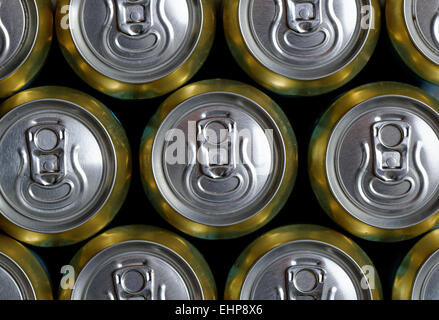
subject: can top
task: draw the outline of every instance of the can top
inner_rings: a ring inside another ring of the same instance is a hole
[[[52,90],[53,95],[43,95],[39,98],[11,107],[15,98],[6,101],[0,110],[0,162],[2,163],[0,179],[0,211],[4,218],[24,229],[39,233],[49,234],[60,233],[77,228],[93,218],[105,203],[113,188],[117,167],[114,146],[107,130],[97,117],[82,106],[57,96],[54,91],[64,92],[62,88]],[[42,88],[31,92],[42,92],[46,89]],[[24,92],[21,96],[30,96],[33,94]],[[102,114],[105,110],[99,109]]]
[[[7,78],[17,70],[26,60],[33,48],[38,34],[39,24],[38,8],[35,1],[18,0],[20,1],[0,1],[0,80]]]
[[[291,225],[275,229],[264,234],[249,245],[236,261],[228,276],[225,294],[225,299],[260,300],[355,300],[381,299],[381,287],[379,278],[373,264],[363,250],[350,239],[339,233],[324,227],[313,225]]]
[[[412,291],[412,300],[439,300],[439,289],[438,285],[439,277],[439,249],[432,254],[428,258],[422,265],[419,269],[414,280]]]
[[[404,0],[404,19],[410,37],[417,49],[427,58],[432,62],[439,65],[439,5],[436,1],[422,0]]]
[[[163,78],[179,68],[190,56],[198,43],[203,24],[203,15],[202,0],[191,0],[183,1],[165,0],[161,1],[155,0],[70,0],[69,17],[70,31],[74,42],[83,59],[93,68],[107,77],[121,82],[137,84],[150,82]]]
[[[439,208],[439,168],[437,161],[439,154],[439,117],[437,105],[433,99],[429,100],[421,93],[412,94],[415,88],[390,85],[384,94],[377,93],[376,88],[384,88],[380,83],[357,89],[358,97],[371,96],[360,101],[356,101],[352,107],[344,104],[352,95],[347,95],[335,103],[324,118],[336,118],[337,123],[331,131],[326,151],[326,172],[332,194],[348,213],[365,224],[378,228],[392,230],[409,228],[426,220],[435,214]]]
[[[102,250],[89,260],[77,277],[74,287],[71,294],[71,299],[78,300],[101,300],[105,299],[118,300],[203,300],[203,292],[198,278],[195,272],[184,258],[171,249],[161,244],[150,241],[131,240],[117,243]]]
[[[360,0],[350,1],[336,0],[332,1],[310,0],[303,1],[291,0],[277,0],[273,1],[259,0],[239,0],[239,23],[242,35],[247,47],[256,59],[264,66],[273,72],[291,79],[306,80],[314,80],[327,77],[339,71],[349,64],[358,56],[367,40],[369,32],[374,26],[368,23],[366,13],[373,9],[371,0]]]
[[[32,284],[28,278],[26,274],[18,264],[11,258],[4,253],[0,252],[0,281],[1,285],[0,296],[0,300],[32,300],[36,298],[36,296]]]
[[[369,286],[363,287],[364,273],[354,260],[341,250],[327,243],[309,240],[304,240],[285,243],[269,251],[256,262],[248,273],[242,286],[240,299],[245,300],[363,300],[373,299]]]
[[[276,123],[270,113],[262,106],[242,93],[223,91],[229,82],[217,81],[201,94],[195,94],[173,107],[159,127],[155,136],[152,152],[152,168],[155,180],[162,195],[173,209],[187,219],[203,225],[218,227],[236,225],[255,216],[268,205],[282,183],[285,172],[285,139],[295,140],[294,136],[288,137],[281,134],[279,127],[290,128],[285,116],[285,123]],[[207,87],[207,82],[199,85]]]

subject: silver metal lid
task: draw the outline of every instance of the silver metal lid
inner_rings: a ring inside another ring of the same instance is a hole
[[[32,300],[36,299],[35,293],[31,283],[27,276],[18,264],[17,264],[10,258],[4,254],[0,252],[0,300]]]
[[[98,253],[86,264],[77,277],[72,293],[71,298],[75,300],[105,300],[109,299],[114,300],[203,300],[203,292],[197,276],[188,263],[180,256],[170,249],[157,243],[145,241],[125,241],[111,246]]]
[[[13,73],[24,63],[33,49],[38,32],[38,9],[35,1],[21,0],[12,1],[6,0],[0,0],[0,80],[4,79]]]
[[[181,215],[200,224],[212,226],[228,226],[240,223],[258,214],[271,200],[280,185],[284,173],[285,153],[283,139],[276,124],[267,112],[259,105],[245,97],[234,93],[213,91],[189,98],[176,107],[163,121],[155,137],[152,154],[152,165],[154,177],[161,193],[169,204]]]
[[[59,233],[73,229],[85,223],[97,213],[105,202],[113,187],[116,165],[114,148],[106,130],[94,116],[80,106],[68,101],[55,99],[44,99],[31,101],[13,109],[0,119],[0,188],[0,213],[11,222],[25,229],[40,233]]]
[[[422,54],[434,63],[439,65],[439,4],[437,1],[425,0],[404,0],[404,18],[410,37],[415,45]]]
[[[371,10],[371,0],[356,0],[352,1],[338,0],[331,1],[313,0],[239,0],[239,17],[241,32],[248,49],[259,62],[271,71],[291,79],[308,80],[320,79],[331,75],[342,69],[357,57],[366,41],[371,26],[365,26],[363,17],[364,13],[362,8],[366,6]]]
[[[181,1],[165,0],[71,0],[70,5],[69,18],[72,38],[81,55],[89,65],[102,74],[112,79],[127,83],[148,83],[165,77],[180,67],[190,56],[198,42],[203,23],[203,10],[201,0],[185,0]]]
[[[367,300],[372,299],[371,289],[360,266],[350,257],[338,248],[323,242],[308,240],[288,242],[271,250],[258,259],[247,274],[241,290],[240,299],[245,300]]]
[[[369,225],[385,229],[402,229],[421,223],[439,210],[439,166],[437,162],[439,158],[439,115],[422,102],[406,96],[384,95],[361,102],[342,117],[334,129],[327,147],[326,168],[331,190],[339,202],[352,216]]]
[[[439,300],[439,250],[431,255],[421,267],[418,272],[414,281],[412,291],[412,300]]]

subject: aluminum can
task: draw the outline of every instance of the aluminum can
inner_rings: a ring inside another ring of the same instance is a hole
[[[49,0],[2,0],[0,3],[0,99],[5,98],[22,89],[30,83],[36,76],[42,67],[48,54],[52,38],[53,20],[51,5]]]
[[[66,245],[81,241],[95,234],[114,217],[125,199],[131,175],[131,159],[128,140],[122,127],[111,111],[94,98],[75,90],[61,87],[42,87],[27,90],[17,94],[0,105],[0,198],[0,228],[18,240],[37,246],[55,246]]]
[[[109,95],[123,99],[135,99],[152,98],[171,92],[186,83],[200,68],[208,56],[215,35],[216,11],[212,0],[186,0],[182,1],[168,0],[163,1],[153,0],[60,0],[57,5],[56,22],[57,36],[65,57],[76,73],[86,82],[94,88]]]
[[[439,287],[438,283],[439,275],[439,230],[436,229],[425,236],[410,250],[402,262],[397,272],[393,286],[392,295],[392,300],[439,300]]]
[[[314,0],[225,0],[223,16],[226,38],[232,53],[239,65],[246,71],[248,75],[265,88],[286,95],[312,96],[332,91],[348,82],[363,69],[375,49],[379,34],[381,10],[378,0],[357,0],[353,1],[337,0],[332,1]]]
[[[52,300],[52,290],[50,281],[46,270],[37,256],[18,242],[0,233],[0,300]]]
[[[362,86],[347,93],[336,101],[321,118],[313,134],[309,154],[309,170],[313,189],[321,205],[332,219],[348,231],[362,238],[377,241],[399,241],[411,238],[430,230],[438,223],[439,217],[438,187],[439,183],[439,166],[437,160],[439,156],[439,105],[438,101],[420,89],[405,84],[390,82],[381,82]]]
[[[216,300],[216,291],[215,282],[209,267],[199,251],[188,242],[174,233],[156,227],[139,225],[132,225],[119,227],[109,230],[90,241],[80,250],[72,260],[71,265],[75,271],[76,277],[73,289],[60,289],[60,299],[84,300]]]
[[[423,0],[390,0],[386,2],[386,17],[388,33],[394,47],[405,64],[414,72],[423,79],[433,83],[439,86],[439,4],[437,1]]]
[[[197,237],[211,239],[235,238],[249,233],[268,223],[281,209],[289,196],[294,184],[297,170],[297,146],[295,136],[288,119],[277,104],[267,96],[255,88],[239,82],[218,79],[198,82],[184,87],[169,97],[160,107],[147,126],[142,140],[140,159],[142,179],[146,193],[156,209],[169,223],[184,232]]]
[[[362,249],[350,239],[339,233],[326,228],[314,225],[291,225],[278,228],[263,235],[247,247],[234,264],[228,278],[225,291],[225,300],[373,300],[382,299],[381,286],[378,274],[370,259]]]

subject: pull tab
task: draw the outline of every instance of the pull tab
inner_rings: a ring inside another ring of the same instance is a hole
[[[376,176],[385,181],[400,181],[408,175],[409,171],[409,149],[411,134],[411,126],[406,122],[395,120],[397,121],[386,121],[375,123],[372,128],[373,134],[373,141],[375,153],[375,161],[374,166]]]
[[[66,175],[65,170],[65,129],[62,125],[54,124],[41,124],[28,129],[26,134],[28,150],[30,157],[30,167],[32,179],[37,183],[43,186],[48,186],[55,185],[62,181]]]
[[[154,292],[154,273],[153,269],[144,265],[139,265],[137,266],[132,266],[124,267],[115,271],[113,275],[113,280],[116,291],[116,296],[118,300],[155,300],[156,298]]]
[[[326,271],[322,268],[316,265],[295,265],[287,269],[286,276],[287,298],[290,300],[304,300],[308,299],[315,300],[322,300],[323,296],[324,283]]]
[[[287,20],[289,28],[299,33],[310,33],[316,30],[322,23],[322,17],[321,0],[286,0],[287,4]]]
[[[152,14],[151,4],[151,0],[115,0],[117,5],[117,19],[119,30],[127,35],[132,36],[139,36],[144,34],[148,31],[151,26]]]
[[[213,179],[225,178],[232,175],[236,168],[237,125],[235,121],[227,117],[214,117],[201,120],[197,123],[197,128],[201,173]]]

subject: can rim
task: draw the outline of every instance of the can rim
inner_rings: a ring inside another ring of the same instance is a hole
[[[253,87],[236,81],[219,79],[201,81],[188,85],[174,93],[162,104],[145,129],[140,148],[140,161],[142,180],[145,191],[153,205],[162,217],[178,229],[193,236],[210,239],[227,239],[239,237],[252,232],[266,224],[280,211],[290,194],[294,185],[298,167],[297,144],[293,130],[286,116],[277,104],[270,98],[262,92]],[[168,116],[170,112],[182,102],[193,96],[215,91],[235,93],[251,99],[269,113],[278,127],[284,143],[285,156],[284,174],[277,192],[270,203],[256,215],[240,223],[226,226],[209,226],[195,222],[183,216],[173,209],[159,191],[152,168],[152,152],[157,131],[162,121]]]
[[[342,234],[322,226],[303,224],[299,224],[280,227],[270,231],[255,240],[243,251],[234,264],[228,276],[224,296],[225,300],[239,300],[244,282],[249,271],[259,259],[272,249],[284,244],[300,240],[307,240],[323,242],[337,248],[350,257],[358,265],[368,265],[373,266],[372,262],[365,252],[353,241]],[[374,272],[375,289],[371,289],[372,300],[378,300],[382,299],[382,294],[381,283],[377,272]]]
[[[404,18],[408,33],[411,38],[413,43],[418,50],[429,60],[434,63],[437,64],[439,57],[432,54],[430,46],[422,36],[420,33],[421,30],[416,30],[417,28],[414,21],[414,13],[412,9],[417,0],[404,0],[404,9],[403,7],[404,14]],[[412,19],[409,18],[412,17]],[[436,63],[435,61],[436,58]]]
[[[332,104],[321,118],[315,130],[311,139],[308,157],[309,174],[313,190],[320,204],[329,216],[333,220],[349,232],[364,239],[376,241],[394,242],[412,238],[433,228],[439,221],[439,211],[433,214],[422,222],[406,228],[398,229],[387,229],[375,227],[364,223],[351,215],[339,202],[331,189],[326,167],[328,149],[328,144],[331,138],[333,129],[336,127],[340,119],[350,110],[361,102],[378,96],[389,95],[396,95],[407,96],[422,102],[434,111],[439,113],[439,102],[428,94],[417,88],[410,85],[394,82],[377,82],[358,87],[348,92]]]
[[[22,270],[30,282],[34,292],[35,299],[40,300],[53,300],[51,285],[47,271],[38,259],[33,253],[18,242],[6,236],[0,235],[0,252],[11,258]]]
[[[371,29],[364,43],[364,48],[351,63],[347,65],[341,70],[327,77],[314,80],[298,80],[285,77],[273,72],[260,63],[249,50],[242,35],[238,15],[240,1],[232,0],[225,0],[223,12],[223,23],[227,42],[231,52],[235,59],[244,71],[253,79],[264,87],[274,92],[287,95],[308,96],[314,96],[332,91],[342,86],[351,80],[365,67],[376,47],[381,27],[381,9],[378,0],[370,0],[374,15],[370,16],[376,29]]]
[[[327,73],[323,76],[317,76],[305,75],[301,77],[295,77],[297,78],[290,77],[280,69],[276,72],[275,72],[286,78],[294,79],[302,81],[309,81],[318,80],[323,78],[327,78],[337,73],[345,68],[354,61],[364,48],[372,28],[368,28],[366,34],[358,47],[353,52],[354,54],[350,55],[349,58],[344,60],[342,65],[339,68]],[[260,52],[259,57],[257,51],[262,51],[262,55],[265,55],[264,50],[258,47],[257,42],[259,41],[255,41],[251,37],[243,37],[244,41],[248,50],[249,50],[253,57],[257,59],[261,65],[270,70],[274,72],[267,61],[263,61]],[[254,31],[255,30],[249,30],[248,21],[250,14],[242,14],[242,8],[244,5],[244,1],[246,5],[249,5],[249,0],[244,0],[240,0],[238,8],[239,16],[239,23],[241,35]]]
[[[410,250],[404,258],[398,269],[394,280],[392,292],[392,300],[411,300],[415,281],[419,271],[431,255],[439,249],[438,242],[439,244],[439,229],[437,229],[432,231],[419,240]]]
[[[273,195],[262,205],[254,212],[247,216],[240,219],[233,219],[233,222],[202,222],[197,220],[182,212],[179,214],[194,222],[210,227],[224,227],[242,223],[249,219],[250,219],[257,215],[268,206],[280,188],[280,184],[276,184],[272,191]],[[272,122],[273,129],[279,136],[282,147],[280,148],[283,155],[286,154],[285,147],[284,148],[285,142],[283,137],[281,134],[278,126],[269,113],[260,105],[248,98],[234,92],[226,91],[211,91],[195,95],[202,99],[204,95],[215,94],[225,94],[234,96],[236,99],[241,98],[247,100],[259,108],[259,110],[263,117],[266,117],[269,122]],[[157,129],[157,133],[162,132],[166,119],[172,118],[173,114],[177,112],[180,106],[193,97],[190,97],[174,107],[165,118]],[[153,164],[153,174],[156,182],[159,178],[159,172],[163,171],[163,164],[160,163],[155,166]],[[160,150],[162,146],[158,146],[156,142],[157,138],[157,135],[155,136],[152,152],[152,159],[155,154],[161,154]],[[281,172],[279,175],[282,181],[285,170],[285,164],[288,159],[280,159],[278,161],[281,165]],[[168,197],[163,196],[174,211],[179,212],[179,206],[166,199]],[[162,185],[157,184],[158,189],[162,195],[166,193]]]
[[[28,84],[33,79],[43,66],[47,58],[52,40],[53,18],[52,9],[49,1],[41,0],[33,0],[37,6],[38,24],[37,31],[32,48],[32,49],[20,65],[19,67],[6,77],[0,80],[0,98],[5,98],[18,91]]]
[[[387,30],[393,46],[406,65],[416,74],[420,77],[432,83],[439,84],[439,66],[426,57],[416,46],[413,41],[408,30],[405,18],[405,5],[406,1],[394,0],[387,0],[385,12],[386,16]]]
[[[101,58],[96,57],[96,50],[92,48],[85,33],[83,20],[79,21],[80,15],[77,11],[73,11],[70,8],[69,13],[69,24],[75,24],[75,27],[71,26],[70,30],[71,36],[74,43],[83,60],[85,60],[93,69],[109,78],[111,78],[117,81],[132,84],[141,84],[153,82],[168,76],[174,72],[187,62],[187,61],[196,49],[200,40],[202,31],[202,27],[194,33],[196,34],[194,44],[183,58],[180,63],[175,65],[171,68],[167,69],[161,74],[151,78],[150,81],[145,82],[142,78],[130,80],[132,79],[117,79],[106,74],[105,69],[113,69],[121,72],[121,75],[130,73],[126,70],[120,69],[115,65],[112,65]],[[70,7],[74,6],[75,1],[78,11],[84,11],[80,8],[84,6],[85,1],[70,0]],[[200,15],[200,26],[203,26],[204,22],[203,9],[203,4],[201,0],[199,3],[201,9],[196,13]]]
[[[199,0],[202,6],[202,14],[203,18],[198,41],[192,53],[182,65],[167,76],[148,83],[129,83],[117,81],[102,74],[97,71],[85,61],[75,45],[69,28],[63,28],[61,23],[64,15],[62,9],[70,6],[71,0],[59,0],[57,4],[56,13],[56,33],[63,54],[69,64],[77,75],[89,85],[95,89],[113,97],[121,99],[148,99],[164,95],[180,87],[192,78],[198,71],[204,63],[208,55],[213,44],[216,26],[216,19],[215,6],[212,0]]]
[[[8,74],[7,74],[2,77],[0,77],[0,82],[3,81],[13,74],[19,69],[21,68],[23,64],[24,64],[31,54],[34,48],[37,41],[38,35],[40,28],[40,20],[38,3],[34,0],[33,4],[35,5],[35,9],[36,17],[35,16],[36,22],[36,26],[35,35],[33,38],[29,47],[30,50],[24,55],[23,59],[21,59],[20,63]],[[21,44],[19,50],[22,50],[21,46],[24,44]],[[26,8],[24,8],[24,11],[26,11]],[[25,28],[28,29],[30,28]]]
[[[192,269],[198,278],[203,294],[203,299],[208,300],[215,300],[217,296],[215,280],[207,263],[199,251],[185,239],[169,231],[158,227],[143,225],[128,225],[114,228],[107,231],[92,239],[80,249],[73,258],[70,263],[74,268],[76,274],[79,274],[88,262],[97,254],[106,248],[119,243],[134,240],[146,241],[158,244],[171,249],[184,259]],[[59,299],[64,300],[70,300],[73,290],[59,288]]]
[[[3,229],[15,238],[27,243],[38,246],[62,246],[78,242],[91,236],[101,229],[114,218],[122,205],[127,194],[131,176],[131,153],[128,139],[125,132],[120,123],[109,109],[96,99],[84,93],[73,89],[62,87],[40,87],[26,90],[15,95],[4,102],[0,106],[0,116],[22,105],[32,101],[48,99],[58,99],[70,102],[79,106],[98,120],[101,124],[109,138],[112,144],[112,150],[114,162],[114,176],[112,180],[112,186],[102,206],[92,217],[82,224],[70,230],[66,230],[62,232],[46,233],[42,233],[29,230],[22,228],[11,222],[2,215],[0,215],[0,224]]]

